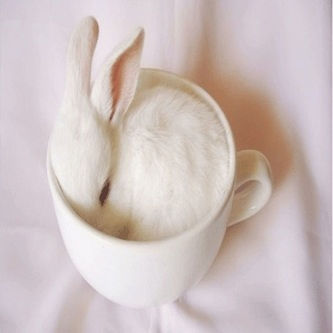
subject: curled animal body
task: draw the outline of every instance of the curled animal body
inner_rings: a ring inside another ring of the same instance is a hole
[[[178,234],[204,219],[223,201],[229,165],[227,144],[223,127],[215,112],[194,94],[166,82],[150,80],[148,71],[139,68],[144,39],[144,31],[140,27],[122,43],[113,50],[98,73],[95,81],[91,82],[91,65],[98,34],[98,25],[94,18],[88,17],[81,22],[72,35],[68,50],[65,94],[50,141],[50,156],[53,169],[66,198],[76,213],[93,226],[113,236],[125,239],[145,241],[162,239]]]

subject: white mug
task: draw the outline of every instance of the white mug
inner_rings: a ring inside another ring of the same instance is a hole
[[[87,282],[100,293],[110,300],[123,305],[137,308],[158,305],[176,300],[187,290],[202,279],[212,264],[217,254],[225,233],[226,228],[251,216],[260,210],[266,203],[270,197],[272,190],[272,184],[270,166],[267,160],[260,152],[253,150],[244,150],[236,153],[231,129],[222,111],[214,100],[203,89],[191,82],[174,74],[154,69],[141,69],[138,88],[142,89],[161,81],[166,82],[176,88],[183,89],[195,94],[211,107],[217,114],[225,130],[228,145],[230,162],[227,194],[216,211],[212,220],[205,220],[182,233],[170,238],[154,241],[131,241],[119,239],[106,234],[94,228],[79,217],[73,210],[65,199],[52,168],[48,151],[47,158],[47,172],[56,214],[61,233],[68,252],[75,266]],[[251,186],[244,186],[247,182]]]

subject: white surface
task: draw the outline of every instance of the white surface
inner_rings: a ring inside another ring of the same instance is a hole
[[[4,332],[286,332],[329,332],[331,328],[331,211],[331,171],[330,50],[330,1],[297,0],[293,1],[111,1],[6,1],[1,2],[0,139],[0,212],[0,330]],[[214,266],[204,280],[175,303],[147,310],[131,310],[111,303],[95,292],[84,282],[69,260],[58,231],[46,178],[45,162],[46,144],[63,92],[65,50],[71,30],[82,17],[91,13],[99,19],[101,31],[95,64],[99,64],[112,45],[137,25],[145,26],[147,36],[143,59],[143,65],[173,71],[197,82],[216,98],[230,121],[238,148],[253,148],[264,152],[271,162],[275,181],[273,197],[267,207],[255,217],[229,229]]]

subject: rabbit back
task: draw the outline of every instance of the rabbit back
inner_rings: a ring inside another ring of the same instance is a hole
[[[225,184],[228,168],[228,153],[224,130],[217,116],[213,110],[195,96],[181,90],[161,85],[157,85],[149,89],[138,90],[129,109],[120,121],[117,136],[114,140],[117,144],[117,160],[112,171],[112,186],[108,200],[113,209],[120,213],[124,221],[128,239],[143,240],[154,240],[172,236],[185,230],[208,216],[222,199],[225,191]]]

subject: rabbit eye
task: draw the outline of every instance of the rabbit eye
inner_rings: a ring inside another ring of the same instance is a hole
[[[110,181],[111,180],[107,179],[104,184],[102,190],[100,194],[99,199],[101,205],[102,207],[109,193],[110,187]]]

